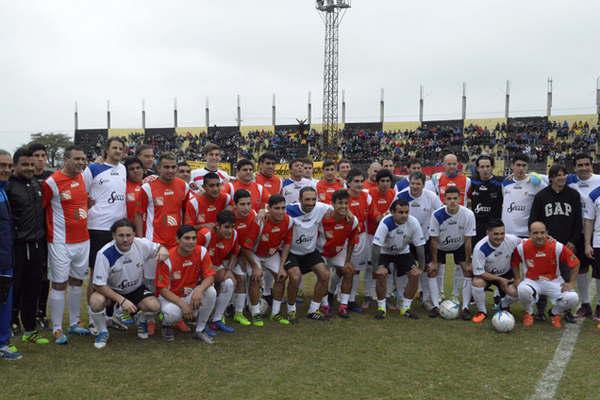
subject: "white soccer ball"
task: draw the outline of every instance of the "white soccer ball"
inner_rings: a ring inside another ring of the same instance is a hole
[[[503,333],[507,333],[513,330],[515,325],[515,321],[514,317],[510,312],[506,311],[498,311],[492,318],[492,325],[497,332]]]
[[[440,316],[444,319],[450,320],[455,319],[459,316],[460,309],[460,305],[456,302],[452,300],[444,300],[440,305],[440,310],[439,308]]]
[[[260,298],[259,302],[260,312],[261,315],[266,315],[268,311],[269,307],[269,305],[267,301],[263,298]]]

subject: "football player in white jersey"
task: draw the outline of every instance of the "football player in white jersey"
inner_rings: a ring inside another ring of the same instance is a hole
[[[304,177],[305,169],[304,159],[294,159],[289,163],[290,177],[284,180],[282,186],[281,193],[286,200],[286,204],[291,204],[299,201],[299,193],[302,188],[309,187],[316,189],[316,184],[311,180]]]
[[[417,219],[420,225],[426,242],[425,249],[425,261],[427,265],[431,262],[431,256],[429,236],[429,229],[433,212],[443,206],[439,197],[433,192],[424,188],[426,181],[426,177],[422,172],[416,171],[409,175],[409,186],[398,194],[396,198],[406,200],[409,204],[409,214]],[[425,274],[421,274],[421,287],[423,294],[422,301],[426,304],[428,309],[432,308],[431,298],[429,288],[429,279],[438,279],[438,287],[442,287],[445,266],[440,264],[438,269],[437,276],[430,275],[431,271]],[[411,244],[411,252],[415,258],[417,256],[415,248]]]
[[[314,295],[308,310],[307,318],[322,321],[326,319],[319,310],[322,299],[327,293],[327,288],[330,276],[330,272],[316,247],[317,243],[318,228],[325,214],[332,208],[326,204],[317,201],[316,189],[310,187],[305,187],[300,190],[300,202],[291,204],[286,207],[286,212],[293,221],[293,232],[290,253],[284,265],[289,277],[287,290],[288,296],[287,310],[289,323],[297,323],[296,310],[296,296],[300,280],[303,274],[313,271],[317,278],[314,290]]]
[[[578,191],[581,197],[582,213],[585,223],[585,216],[586,200],[591,192],[600,186],[600,175],[593,174],[592,158],[589,154],[583,153],[575,155],[575,173],[567,176],[567,184],[572,188]],[[590,278],[588,274],[590,265],[594,265],[594,260],[586,256],[583,232],[580,238],[575,245],[575,251],[576,255],[580,261],[579,273],[577,277],[577,286],[581,300],[581,306],[577,312],[577,317],[582,318],[591,317],[593,313],[591,305],[591,297],[589,291]]]
[[[482,323],[487,317],[485,289],[493,285],[497,287],[501,297],[500,304],[502,309],[507,309],[514,302],[518,300],[517,288],[513,285],[514,276],[511,264],[511,258],[515,249],[522,240],[516,236],[505,233],[505,228],[501,220],[493,219],[487,223],[487,236],[482,239],[474,246],[472,262],[473,271],[472,288],[472,294],[479,312],[471,319],[475,323]]]
[[[528,167],[529,157],[524,154],[518,154],[514,156],[512,163],[512,175],[506,178],[503,182],[503,195],[502,220],[505,225],[506,233],[515,235],[522,238],[528,237],[528,221],[535,195],[547,185],[539,175],[535,174],[528,174]]]
[[[585,251],[587,258],[593,259],[592,270],[592,276],[595,280],[597,293],[597,303],[594,315],[594,320],[600,322],[600,186],[591,191],[585,200],[586,204],[584,208],[584,225]]]
[[[374,318],[383,320],[386,316],[386,308],[387,276],[390,271],[389,267],[390,263],[395,263],[396,281],[396,286],[400,292],[404,288],[402,296],[401,315],[414,319],[418,318],[417,314],[409,309],[419,286],[419,276],[425,268],[425,253],[424,248],[425,242],[419,221],[414,217],[409,215],[409,205],[406,200],[398,199],[391,204],[390,209],[391,214],[381,220],[373,237],[371,262],[374,267],[373,277],[376,281],[377,300],[378,308]],[[418,261],[418,265],[410,251],[409,244],[415,245]]]
[[[199,191],[203,184],[203,177],[209,172],[213,172],[217,174],[221,180],[221,183],[226,183],[231,179],[228,173],[218,168],[221,161],[222,153],[221,148],[215,144],[209,143],[204,147],[203,152],[205,156],[206,166],[202,168],[195,169],[191,171],[191,180],[190,187],[195,191]]]
[[[433,213],[430,226],[432,261],[430,265],[431,275],[436,276],[439,263],[445,263],[446,255],[453,254],[454,262],[460,265],[464,275],[462,291],[462,318],[469,321],[472,317],[468,309],[471,297],[471,280],[472,274],[471,265],[472,245],[471,238],[476,235],[475,217],[471,210],[459,204],[460,200],[460,193],[457,187],[448,187],[445,193],[445,205]],[[430,281],[430,289],[433,306],[429,317],[436,317],[439,313],[439,289],[436,281]]]
[[[313,179],[313,175],[314,169],[313,162],[308,159],[304,159],[303,162],[303,171],[304,169],[303,177],[311,181],[312,182],[312,186],[316,188],[316,186],[319,180],[314,178]]]
[[[93,278],[93,292],[89,299],[90,315],[98,332],[95,339],[95,347],[100,349],[105,347],[109,337],[106,321],[105,310],[106,306],[112,304],[118,304],[131,315],[138,313],[138,337],[142,339],[148,339],[148,332],[146,322],[148,315],[152,316],[160,310],[160,305],[157,298],[144,286],[143,267],[144,262],[152,258],[157,258],[162,261],[169,257],[167,249],[144,238],[136,238],[134,225],[128,219],[122,219],[115,222],[111,227],[112,241],[103,246],[97,255]]]

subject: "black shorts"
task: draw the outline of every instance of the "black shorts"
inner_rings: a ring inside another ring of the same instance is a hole
[[[430,243],[432,239],[428,239],[424,246],[425,257],[425,261],[426,265],[430,263],[432,260]],[[415,259],[419,258],[418,257],[416,251],[416,247],[412,244],[409,245],[409,246],[411,254],[412,254]]]
[[[397,255],[384,254],[380,254],[379,265],[384,266],[391,273],[389,266],[389,264],[393,263],[395,267],[396,271],[396,276],[403,276],[407,273],[417,264],[412,254],[409,251],[409,253]]]
[[[93,271],[95,264],[96,256],[99,251],[108,243],[113,240],[111,231],[89,230],[90,241],[89,264],[90,271]]]
[[[575,244],[575,254],[580,262],[579,273],[584,274],[589,271],[589,267],[594,265],[594,260],[588,258],[585,254],[585,247],[583,235],[582,234]]]
[[[437,250],[437,256],[439,265],[440,264],[445,264],[446,262],[446,255],[451,254],[453,255],[455,264],[458,264],[466,261],[465,247],[464,244],[461,247],[455,250],[449,251]]]
[[[486,285],[485,287],[486,291],[488,289],[492,286],[496,286],[498,289],[500,296],[504,298],[505,294],[501,288],[496,282],[486,281]],[[499,277],[512,281],[514,280],[514,274],[512,269],[509,269],[508,271],[501,275],[499,275]]]
[[[482,222],[477,221],[476,224],[476,236],[472,238],[472,243],[473,249],[477,243],[482,239],[487,236],[487,227],[488,221],[480,221]]]
[[[141,301],[148,297],[154,296],[152,295],[154,294],[143,285],[141,285],[141,286],[132,292],[126,294],[122,294],[123,298],[124,297],[135,305],[137,306]]]
[[[321,263],[326,263],[318,250],[314,250],[314,251],[305,255],[297,255],[290,252],[284,266],[285,270],[288,271],[294,267],[298,267],[303,275],[312,271],[313,267]]]
[[[592,278],[596,279],[600,279],[600,248],[594,248],[594,258],[592,266]]]

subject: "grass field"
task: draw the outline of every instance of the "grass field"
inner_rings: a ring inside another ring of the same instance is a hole
[[[90,337],[73,337],[68,346],[37,346],[16,343],[24,356],[21,361],[0,363],[3,384],[0,388],[0,399],[327,399],[525,399],[532,395],[546,367],[553,357],[562,332],[553,329],[549,323],[540,323],[525,331],[519,322],[511,334],[497,334],[488,323],[478,326],[470,322],[429,319],[419,304],[414,304],[422,316],[419,321],[407,320],[394,313],[383,321],[373,320],[373,311],[344,320],[336,318],[324,323],[304,319],[296,326],[284,327],[268,322],[264,328],[239,328],[234,335],[219,334],[215,346],[207,346],[180,334],[174,343],[164,343],[159,335],[146,341],[137,340],[134,332],[111,331],[110,344],[103,350],[95,350]],[[555,398],[560,399],[600,399],[600,388],[594,379],[600,364],[600,332],[591,321],[586,321]],[[306,279],[305,288],[311,287],[312,279]],[[518,306],[513,309],[520,318],[521,311]]]

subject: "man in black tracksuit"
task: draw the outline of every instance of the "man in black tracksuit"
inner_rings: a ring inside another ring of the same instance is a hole
[[[42,277],[42,265],[46,255],[45,248],[46,244],[41,189],[34,176],[34,163],[32,152],[26,148],[21,148],[13,155],[14,174],[10,178],[5,190],[11,206],[14,243],[14,277],[13,326],[19,330],[22,323],[24,331],[22,338],[23,341],[39,344],[47,344],[48,340],[40,336],[35,328],[37,307]]]
[[[549,235],[573,251],[582,231],[582,214],[580,193],[566,185],[567,177],[567,170],[563,165],[553,164],[549,171],[550,185],[539,192],[535,195],[529,219],[529,226],[532,222],[540,221],[545,224]],[[547,299],[543,295],[538,302],[538,319],[543,319]],[[571,274],[569,269],[561,265],[561,274],[566,282]],[[576,322],[569,310],[565,315],[565,322]]]
[[[503,198],[502,185],[503,178],[495,177],[492,173],[494,165],[493,159],[487,155],[482,155],[477,158],[475,165],[478,173],[472,177],[469,193],[469,197],[471,201],[471,207],[476,219],[476,236],[473,242],[473,247],[479,241],[487,235],[487,225],[490,220],[495,219],[501,219]]]

